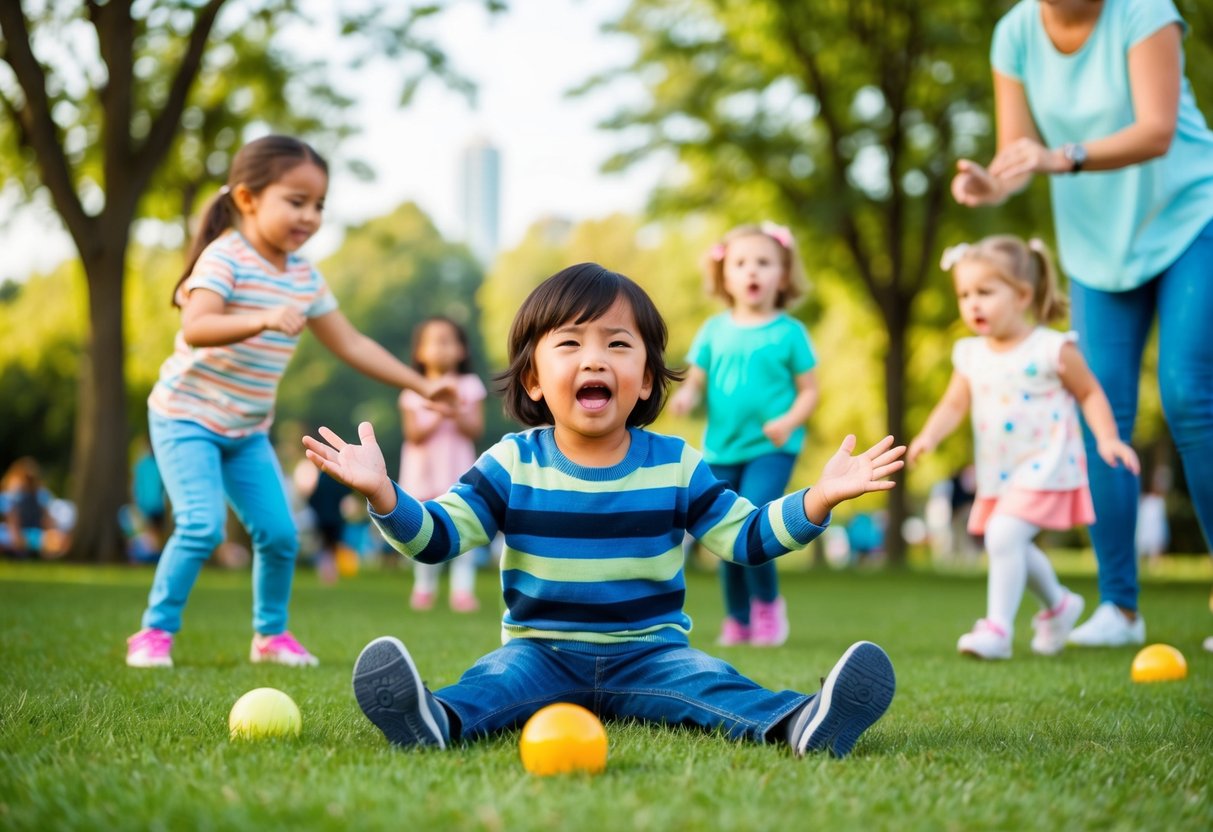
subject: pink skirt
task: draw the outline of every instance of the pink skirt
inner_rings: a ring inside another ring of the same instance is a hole
[[[1017,517],[1044,529],[1067,530],[1082,525],[1089,525],[1095,521],[1095,512],[1088,487],[1083,486],[1069,491],[1039,491],[1013,488],[998,497],[979,497],[972,507],[967,529],[970,533],[976,535],[984,534],[988,522],[996,512]]]

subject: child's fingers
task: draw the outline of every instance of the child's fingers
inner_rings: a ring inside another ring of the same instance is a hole
[[[363,445],[372,444],[377,444],[373,425],[368,421],[364,421],[359,424],[358,429],[359,437]]]
[[[325,460],[335,459],[337,452],[329,446],[309,436],[303,436],[303,443],[306,449],[304,452],[309,454],[309,459],[315,456]]]
[[[879,480],[887,477],[903,468],[905,464],[901,459],[890,463],[881,465],[873,469],[873,479]]]
[[[852,434],[848,434],[844,439],[840,445],[839,452],[851,457],[856,445],[856,437]]]
[[[896,487],[896,482],[891,480],[875,480],[867,484],[867,491],[885,491],[890,490]]]
[[[328,461],[310,448],[305,450],[305,455],[320,471],[327,473],[326,466]]]
[[[885,453],[892,445],[895,439],[892,435],[887,435],[864,452],[863,456],[874,461],[879,456]]]
[[[327,427],[322,426],[317,430],[320,434],[331,446],[339,451],[343,449],[347,446],[346,442],[340,438],[337,434]]]

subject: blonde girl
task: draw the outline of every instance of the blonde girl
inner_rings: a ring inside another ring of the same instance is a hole
[[[1032,651],[1048,656],[1060,652],[1083,609],[1083,599],[1061,585],[1046,555],[1032,542],[1041,529],[1067,529],[1095,521],[1088,484],[1086,458],[1077,417],[1078,407],[1096,439],[1099,456],[1110,465],[1121,465],[1136,473],[1139,467],[1135,451],[1120,438],[1108,401],[1077,347],[1075,333],[1055,331],[1044,325],[1063,318],[1067,309],[1048,250],[1040,240],[1001,235],[947,249],[940,266],[952,272],[961,317],[974,336],[960,340],[953,348],[954,372],[945,394],[906,453],[911,463],[934,448],[958,426],[971,406],[976,453],[977,492],[968,527],[973,534],[984,534],[989,560],[987,614],[957,642],[959,651],[986,660],[1011,658],[1014,620],[1026,585],[1039,599],[1043,610],[1033,618]]]

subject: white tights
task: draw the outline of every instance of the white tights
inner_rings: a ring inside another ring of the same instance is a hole
[[[986,526],[985,543],[989,558],[987,618],[1011,633],[1015,619],[1026,585],[1048,610],[1054,607],[1063,599],[1064,591],[1047,557],[1033,542],[1040,529],[1027,521],[1007,514],[995,514]]]
[[[475,552],[467,552],[447,562],[450,568],[451,591],[471,593],[474,589],[475,579]],[[436,593],[443,564],[426,564],[414,561],[414,592],[432,594]]]

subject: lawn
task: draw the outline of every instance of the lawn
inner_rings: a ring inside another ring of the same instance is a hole
[[[191,599],[171,672],[125,668],[123,638],[136,628],[151,576],[148,570],[5,563],[0,572],[0,829],[253,829],[257,828],[682,830],[867,829],[1213,829],[1213,659],[1199,645],[1213,630],[1208,581],[1149,578],[1143,598],[1151,640],[1175,644],[1189,658],[1188,680],[1135,686],[1128,677],[1133,650],[1068,651],[1051,660],[1028,652],[1030,605],[1021,610],[1014,661],[985,665],[954,654],[955,639],[983,610],[985,580],[979,575],[873,572],[791,571],[783,576],[794,626],[790,643],[779,650],[713,647],[720,605],[713,575],[689,574],[688,609],[698,623],[692,641],[770,687],[812,690],[849,643],[865,637],[886,647],[898,672],[898,693],[887,716],[862,737],[852,757],[793,759],[785,747],[734,744],[716,734],[609,723],[610,763],[605,775],[540,779],[525,774],[517,758],[517,732],[451,751],[402,752],[389,748],[357,708],[348,685],[353,661],[365,641],[389,632],[403,639],[432,687],[453,682],[474,658],[498,645],[496,581],[481,573],[482,612],[472,615],[408,610],[408,573],[374,572],[325,588],[303,573],[294,594],[292,629],[322,660],[320,668],[300,670],[250,665],[247,661],[250,592],[248,574],[206,571]],[[281,688],[297,700],[305,722],[300,740],[232,744],[227,737],[226,714],[240,694],[259,685]],[[1095,583],[1087,577],[1066,580],[1093,604]]]

